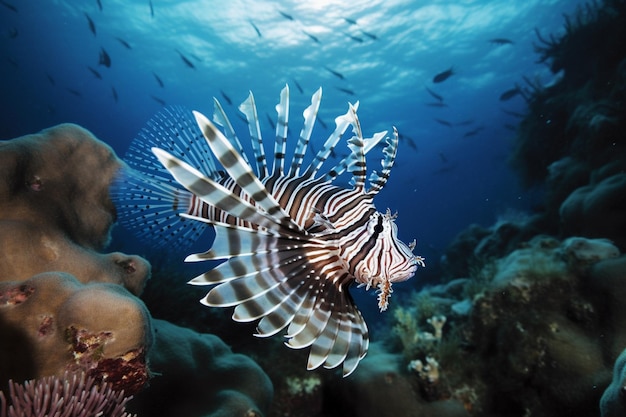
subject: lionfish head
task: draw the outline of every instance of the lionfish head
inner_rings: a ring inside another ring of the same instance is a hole
[[[386,213],[375,212],[371,215],[366,227],[371,241],[375,242],[372,249],[361,263],[357,267],[355,271],[355,277],[359,285],[366,285],[368,289],[375,286],[378,290],[378,305],[381,311],[385,311],[388,306],[389,298],[392,292],[391,283],[405,281],[414,275],[418,266],[424,266],[424,258],[413,254],[414,242],[408,245],[398,239],[395,221],[397,214],[392,214],[389,208]]]

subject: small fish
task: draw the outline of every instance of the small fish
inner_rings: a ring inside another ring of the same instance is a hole
[[[154,17],[154,9],[153,5],[152,0],[149,0],[149,4],[150,14],[153,19]]]
[[[103,47],[101,47],[101,50],[99,54],[99,65],[102,65],[108,68],[111,66],[111,59],[109,55]]]
[[[442,107],[447,107],[449,106],[445,103],[441,102],[429,102],[427,103],[423,103],[427,106],[432,107],[439,107],[444,108]]]
[[[500,101],[505,101],[509,100],[518,95],[521,94],[521,90],[517,85],[516,87],[508,90],[502,93],[499,98]]]
[[[222,90],[220,90],[220,92],[225,101],[230,105],[232,105],[232,101],[230,97]]]
[[[111,87],[112,93],[113,98],[116,104],[118,101],[118,94],[115,88],[113,87]]]
[[[350,89],[341,87],[335,87],[336,89],[349,95],[355,95],[355,92]]]
[[[483,126],[479,126],[472,130],[466,132],[463,136],[464,137],[469,137],[474,136],[483,130],[484,130],[484,128]]]
[[[437,118],[434,118],[435,121],[440,124],[448,127],[452,127],[453,125],[452,123],[446,120]]]
[[[344,75],[326,66],[324,66],[325,69],[340,79],[345,80],[345,79]]]
[[[84,14],[88,22],[88,24],[90,31],[94,34],[92,35],[96,36],[96,28],[95,24],[88,14],[85,12]]]
[[[96,78],[101,79],[102,79],[102,75],[96,70],[94,68],[87,66],[88,69]]]
[[[439,73],[434,76],[433,81],[435,83],[440,83],[446,80],[450,77],[455,74],[455,73],[452,66],[450,68],[444,71]]]
[[[102,12],[103,10],[103,8],[101,0],[97,0],[97,4],[100,11]]]
[[[286,13],[279,10],[278,12],[285,18],[289,20],[294,21],[294,20],[293,16],[290,15]]]
[[[252,26],[256,32],[259,38],[262,38],[262,35],[259,29],[252,20],[249,20],[249,22]]]
[[[448,160],[446,156],[441,152],[438,153],[438,154],[440,158],[441,162],[446,163],[448,162]]]
[[[130,50],[131,49],[133,48],[131,46],[128,42],[123,39],[119,37],[115,37],[116,40],[120,43],[126,48]]]
[[[506,38],[492,38],[494,39],[490,39],[488,42],[493,44],[500,45],[512,44],[515,43],[511,40]]]
[[[417,145],[414,139],[409,136],[401,134],[400,133],[399,137],[401,141],[403,141],[407,142],[409,146],[415,150],[417,153],[418,149]]]
[[[430,95],[434,98],[440,102],[443,102],[444,100],[444,98],[440,95],[436,93],[427,87],[425,87],[425,88]]]
[[[185,64],[187,66],[190,68],[194,69],[196,68],[194,64],[186,57],[179,51],[176,48],[176,51],[179,55],[182,60]]]
[[[363,30],[361,30],[361,33],[365,36],[371,39],[372,40],[376,40],[379,38],[376,35],[369,32],[367,32]]]
[[[318,43],[320,43],[319,38],[303,30],[302,31],[302,32],[315,42]]]
[[[353,19],[349,18],[345,18],[344,16],[344,20],[348,23],[352,25],[357,25],[357,21]]]
[[[121,224],[139,229],[139,237],[152,239],[155,245],[177,246],[198,238],[203,230],[202,225],[211,225],[216,236],[209,251],[187,256],[186,261],[225,261],[190,281],[194,285],[212,287],[201,303],[215,307],[234,307],[233,319],[242,322],[257,321],[256,336],[270,337],[286,329],[286,346],[296,349],[310,347],[307,369],[343,367],[343,376],[351,375],[367,352],[369,341],[367,326],[350,293],[351,287],[376,288],[379,310],[387,309],[393,283],[410,279],[425,260],[413,253],[415,243],[405,244],[397,238],[396,214],[376,211],[374,199],[386,184],[397,154],[398,134],[396,130],[386,139],[379,172],[375,171],[367,178],[366,155],[387,136],[386,130],[364,138],[354,105],[349,105],[347,113],[335,119],[336,127],[318,152],[306,158],[321,98],[321,88],[314,94],[304,114],[303,128],[291,151],[286,153],[289,106],[289,88],[284,87],[277,106],[278,120],[271,168],[267,162],[253,94],[239,106],[247,121],[252,153],[244,151],[222,107],[215,98],[214,123],[201,114],[178,107],[168,107],[151,120],[131,145],[124,159],[131,168],[112,188],[111,195],[116,205]],[[329,169],[320,170],[349,127],[348,155]],[[352,176],[349,189],[332,181],[343,173]]]
[[[270,125],[272,130],[274,131],[276,129],[276,125],[272,117],[267,113],[266,114],[266,115],[268,122]]]
[[[344,33],[345,35],[354,41],[359,43],[363,43],[364,42],[363,38],[361,38],[357,36],[352,35],[348,33]]]
[[[82,93],[79,91],[74,89],[68,88],[66,88],[67,91],[73,95],[80,98],[81,96],[82,98]]]
[[[160,77],[154,72],[152,72],[153,75],[155,79],[161,88],[164,88],[164,84]]]
[[[12,4],[4,0],[0,0],[0,4],[1,4],[8,9],[14,12],[18,13],[18,9]]]
[[[293,79],[293,81],[296,87],[300,93],[301,94],[303,94],[304,93],[302,88],[301,86],[296,79]]]
[[[152,95],[151,94],[151,98],[162,106],[165,106],[166,104],[165,100],[162,99],[156,96]]]
[[[54,86],[55,84],[55,79],[48,73],[46,73],[47,78],[50,83],[50,84]]]

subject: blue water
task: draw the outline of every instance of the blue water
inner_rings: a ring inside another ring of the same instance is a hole
[[[121,157],[143,124],[162,107],[154,97],[169,104],[181,104],[212,115],[212,96],[220,99],[243,138],[247,136],[245,126],[235,115],[237,105],[246,98],[249,89],[254,92],[265,138],[273,137],[267,115],[274,119],[279,90],[288,83],[292,91],[291,125],[297,134],[301,126],[301,112],[308,104],[312,93],[320,86],[325,90],[319,115],[330,129],[315,128],[314,145],[322,143],[333,128],[333,119],[347,110],[347,102],[360,100],[359,114],[365,135],[396,126],[404,138],[388,186],[376,200],[377,208],[397,210],[400,237],[407,242],[417,237],[419,253],[433,266],[448,242],[471,223],[489,226],[500,216],[512,212],[526,212],[541,200],[534,190],[521,190],[516,176],[506,163],[515,134],[511,129],[521,120],[502,111],[525,113],[525,102],[520,95],[503,102],[498,97],[516,84],[525,86],[522,76],[547,84],[554,78],[545,64],[538,64],[532,43],[537,42],[535,27],[545,36],[563,34],[563,14],[571,14],[582,1],[567,0],[510,2],[492,0],[438,1],[363,0],[341,1],[213,1],[153,0],[153,15],[148,0],[101,0],[102,11],[96,1],[12,1],[18,12],[0,4],[2,109],[1,138],[6,139],[34,132],[61,122],[77,122],[113,147]],[[426,91],[427,87],[443,97],[447,107],[432,107],[426,104],[438,101]],[[433,77],[452,66],[454,74],[442,83],[433,83]],[[101,47],[110,55],[111,68],[98,64]],[[515,43],[500,45],[488,41],[495,38],[507,38]],[[95,25],[96,35],[90,31],[86,13]],[[95,69],[103,78],[98,80],[88,67]],[[195,67],[191,68],[179,55],[179,51]],[[464,136],[479,127],[479,134]],[[441,124],[441,120],[453,123],[452,127]],[[158,85],[155,73],[165,86]],[[234,103],[229,106],[224,94]],[[341,73],[342,79],[328,69]],[[300,94],[296,82],[304,89]]]

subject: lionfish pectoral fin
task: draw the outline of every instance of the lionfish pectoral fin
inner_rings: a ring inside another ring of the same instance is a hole
[[[277,223],[286,228],[302,232],[301,228],[284,210],[269,192],[254,173],[251,168],[233,147],[226,137],[201,113],[193,112],[198,124],[214,154],[223,166],[229,175],[249,197],[253,199],[256,205],[275,220]],[[255,206],[255,212],[259,210]]]

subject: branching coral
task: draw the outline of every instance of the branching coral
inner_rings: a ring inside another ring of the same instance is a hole
[[[9,382],[9,402],[2,391],[0,394],[0,417],[30,417],[47,416],[70,417],[91,417],[96,416],[119,417],[129,417],[125,410],[125,404],[133,397],[125,397],[123,391],[116,392],[112,389],[110,384],[104,383],[98,387],[94,379],[84,374],[66,374],[61,378],[53,376],[27,381],[23,384]]]

